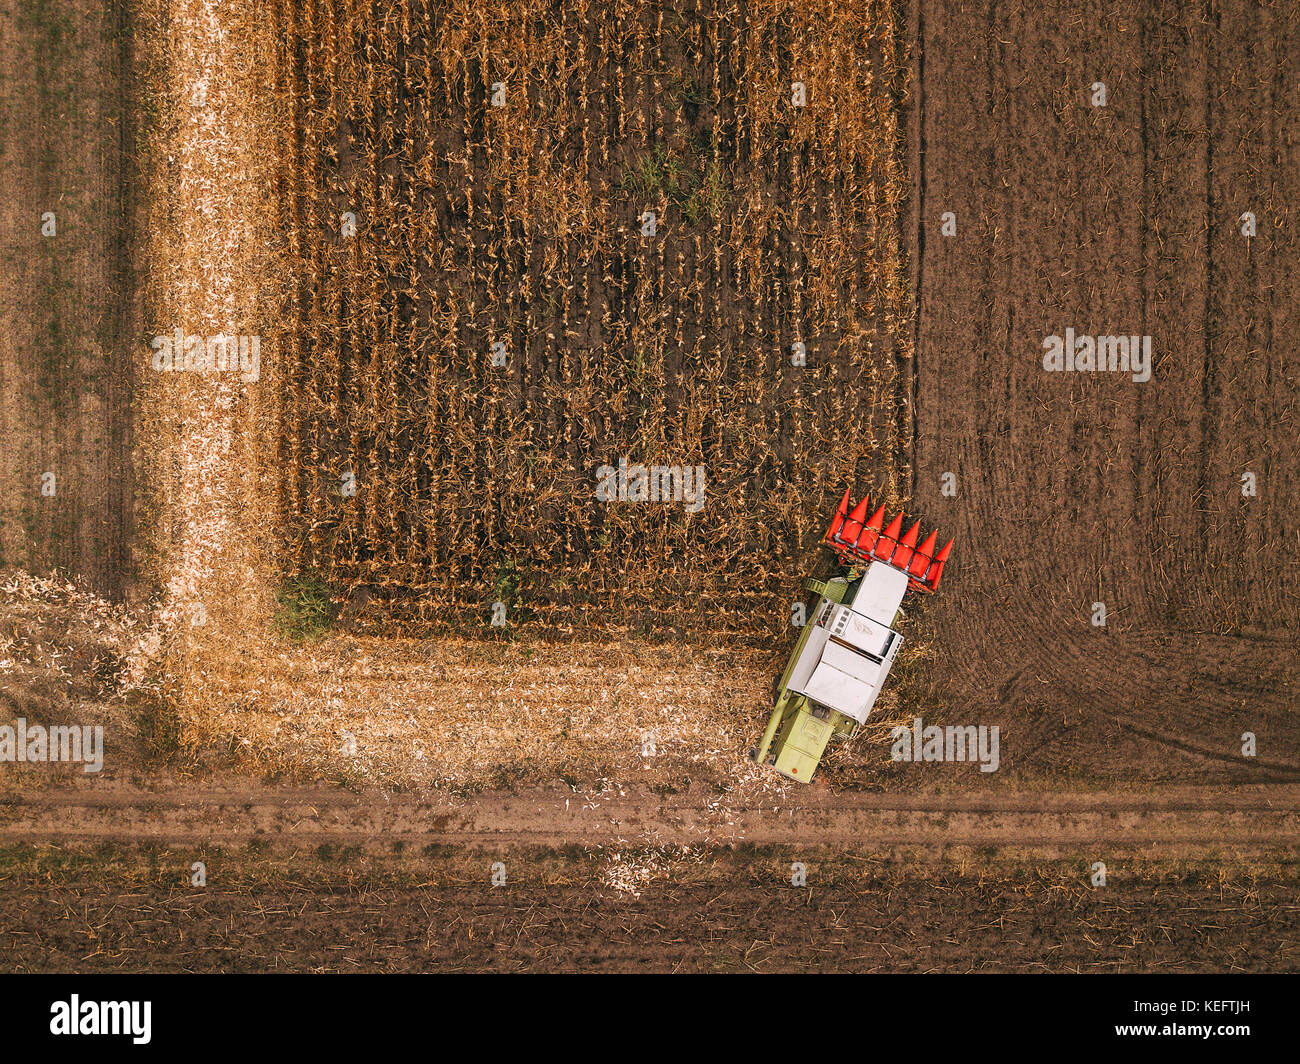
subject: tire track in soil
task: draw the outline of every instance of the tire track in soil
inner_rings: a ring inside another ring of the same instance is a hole
[[[906,488],[909,499],[916,497],[919,474],[919,433],[920,375],[918,363],[921,351],[920,306],[924,280],[925,252],[925,223],[927,203],[925,80],[925,22],[920,3],[912,3],[906,22],[913,54],[908,69],[910,80],[908,104],[899,108],[899,146],[904,166],[912,162],[911,202],[907,217],[907,230],[900,234],[900,244],[908,249],[911,287],[911,349],[906,381],[907,408],[906,443],[902,444],[896,461],[900,472],[908,470]]]
[[[1249,766],[1253,769],[1262,769],[1275,775],[1261,776],[1260,783],[1289,782],[1300,778],[1300,766],[1284,762],[1268,760],[1248,759],[1218,751],[1165,734],[1143,726],[1117,714],[1110,715],[1125,730],[1185,753],[1211,761],[1218,761],[1237,766]]]

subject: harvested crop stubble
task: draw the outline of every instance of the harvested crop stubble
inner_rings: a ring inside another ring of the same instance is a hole
[[[257,770],[383,786],[476,788],[564,780],[576,787],[600,789],[604,777],[649,784],[672,778],[735,783],[761,772],[742,756],[752,738],[752,708],[766,693],[767,656],[759,651],[704,651],[621,642],[504,644],[454,638],[432,641],[362,638],[333,639],[260,657],[255,674],[235,662],[210,665],[227,692],[196,715],[186,739],[195,746],[230,747],[232,738],[242,761]]]
[[[168,60],[162,80],[146,86],[149,102],[162,115],[146,148],[156,165],[144,168],[148,196],[159,205],[145,236],[151,269],[145,297],[149,336],[258,336],[277,307],[274,228],[277,222],[261,171],[270,102],[260,71],[268,67],[256,3],[217,4],[203,0],[159,0],[141,9]],[[152,537],[145,550],[145,577],[162,592],[153,620],[156,650],[133,664],[140,669],[160,655],[169,698],[198,705],[214,663],[248,657],[252,634],[264,629],[269,617],[270,557],[264,548],[276,524],[274,511],[262,501],[275,497],[267,441],[277,393],[278,365],[273,349],[263,343],[260,377],[246,381],[238,372],[161,371],[155,362],[156,346],[141,342],[137,357],[144,522]]]

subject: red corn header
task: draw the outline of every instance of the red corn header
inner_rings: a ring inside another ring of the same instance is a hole
[[[868,498],[862,500],[849,512],[849,490],[846,491],[824,539],[845,563],[881,561],[906,572],[909,577],[909,588],[927,591],[937,590],[944,565],[952,548],[952,539],[936,552],[937,531],[932,531],[918,546],[919,520],[906,533],[902,533],[903,517],[901,513],[884,527],[884,506],[879,507],[868,519]]]

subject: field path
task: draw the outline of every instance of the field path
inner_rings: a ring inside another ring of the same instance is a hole
[[[549,791],[455,797],[380,796],[320,788],[202,787],[155,791],[112,785],[93,791],[52,791],[0,801],[0,841],[38,843],[137,841],[163,845],[241,846],[254,841],[306,848],[329,844],[382,851],[399,842],[407,846],[456,845],[481,847],[751,844],[820,846],[864,851],[911,850],[921,859],[942,857],[954,848],[1007,848],[1021,856],[1056,856],[1087,848],[1102,856],[1115,851],[1151,857],[1250,856],[1300,845],[1300,787],[1172,788],[1152,794],[1113,792],[1051,793],[1021,791],[923,795],[835,794],[819,789],[799,793],[783,807],[726,804],[735,796],[675,795],[668,798],[630,791],[615,798]]]

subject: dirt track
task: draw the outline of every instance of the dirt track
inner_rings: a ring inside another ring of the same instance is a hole
[[[253,842],[298,847],[329,845],[382,852],[395,845],[451,845],[498,849],[523,846],[697,845],[738,844],[826,847],[868,852],[909,851],[921,859],[942,857],[957,849],[993,847],[1021,857],[1120,852],[1158,857],[1260,855],[1300,845],[1300,787],[1176,788],[1153,795],[1102,793],[1058,795],[1026,792],[935,795],[832,794],[819,789],[780,800],[780,808],[740,806],[735,796],[679,795],[666,800],[646,792],[607,797],[545,792],[419,799],[315,789],[191,788],[147,793],[124,787],[109,791],[48,791],[0,803],[0,834],[9,842],[56,843],[107,841],[171,845],[240,846]]]
[[[853,795],[801,790],[782,807],[728,809],[719,794],[598,797],[543,792],[429,799],[255,786],[194,786],[151,792],[114,785],[10,798],[0,812],[0,971],[737,971],[1065,971],[1288,971],[1300,964],[1293,855],[1300,840],[1300,787],[1176,788],[1160,794]],[[1106,865],[1106,883],[1093,880],[1098,860]]]

